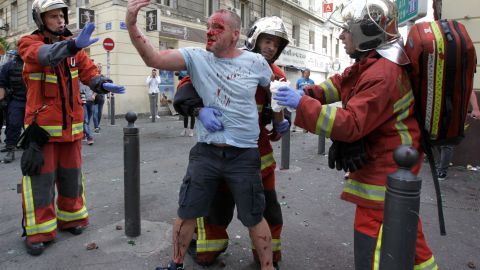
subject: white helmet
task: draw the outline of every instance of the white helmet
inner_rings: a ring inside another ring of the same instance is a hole
[[[249,30],[245,44],[246,49],[250,51],[257,51],[256,43],[259,38],[260,34],[267,34],[279,37],[283,42],[281,43],[277,53],[273,58],[272,61],[273,62],[277,59],[283,50],[290,42],[286,28],[283,22],[280,18],[275,16],[271,16],[258,19]]]
[[[387,43],[392,42],[400,37],[397,20],[398,16],[397,5],[389,0],[348,0],[339,5],[329,18],[329,22],[344,29],[352,34],[352,40],[356,50],[362,52],[371,50]]]
[[[68,7],[64,2],[63,0],[35,0],[32,4],[32,15],[35,23],[40,31],[48,30],[45,26],[42,20],[41,15],[41,14],[51,10],[60,9],[62,9],[63,13],[64,13],[65,25],[68,25]]]

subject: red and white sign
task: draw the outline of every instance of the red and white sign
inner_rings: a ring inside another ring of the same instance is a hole
[[[334,11],[333,10],[333,3],[326,3],[324,4],[323,5],[323,12],[325,13]]]
[[[113,40],[114,39],[109,38],[105,38],[103,42],[103,47],[106,51],[110,51],[114,49],[115,44]]]

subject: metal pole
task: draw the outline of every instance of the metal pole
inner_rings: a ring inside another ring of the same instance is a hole
[[[324,155],[325,153],[325,136],[324,134],[320,134],[318,137],[318,154],[320,155]]]
[[[124,136],[124,179],[125,221],[125,234],[130,237],[134,237],[139,236],[141,232],[140,205],[140,162],[139,139],[139,130],[134,123],[137,119],[136,113],[132,112],[128,112],[125,117],[128,122],[128,126],[123,128]]]
[[[111,125],[115,125],[115,97],[114,93],[110,93],[110,115]],[[110,78],[110,51],[107,51],[107,77]]]
[[[418,162],[419,156],[418,152],[411,146],[401,145],[394,151],[394,159],[400,169],[388,176],[385,197],[384,216],[381,245],[380,270],[410,270],[414,269],[417,232],[420,202],[421,179],[411,173],[411,168]]]
[[[285,169],[289,169],[290,153],[290,129],[283,137],[282,135],[281,144],[281,164],[280,169],[284,170]]]

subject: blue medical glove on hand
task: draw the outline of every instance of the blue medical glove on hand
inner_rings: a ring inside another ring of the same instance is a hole
[[[223,130],[223,126],[221,122],[216,118],[222,115],[222,113],[218,110],[213,108],[207,107],[205,107],[201,109],[199,113],[198,118],[202,123],[203,125],[207,130],[208,131],[212,133],[218,131]]]
[[[283,86],[278,89],[276,94],[273,98],[278,101],[278,105],[285,106],[295,109],[298,107],[299,102],[301,98],[300,94],[295,90],[291,88],[286,86]]]
[[[86,25],[75,39],[75,46],[80,49],[85,48],[98,41],[100,39],[98,38],[91,38],[92,33],[95,29],[95,24],[92,22]]]
[[[106,82],[102,84],[103,89],[113,93],[120,94],[124,94],[125,92],[125,87],[120,85],[117,85],[113,83]]]
[[[285,119],[278,123],[274,123],[273,125],[277,133],[281,135],[282,136],[289,130],[290,124],[288,121],[288,120]]]

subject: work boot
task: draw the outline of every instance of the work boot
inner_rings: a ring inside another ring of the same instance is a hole
[[[28,239],[25,239],[25,242],[27,253],[33,256],[38,256],[42,254],[45,248],[45,246],[43,242],[29,242]]]
[[[82,226],[77,226],[75,227],[68,228],[66,229],[62,229],[62,230],[70,233],[74,235],[78,235],[82,234],[84,229],[86,228]]]
[[[9,150],[11,151],[8,151],[3,160],[4,163],[11,163],[15,158],[15,154],[14,150]]]
[[[170,262],[166,267],[156,267],[155,270],[184,270],[184,268],[183,264],[177,265],[175,262],[171,261]]]

